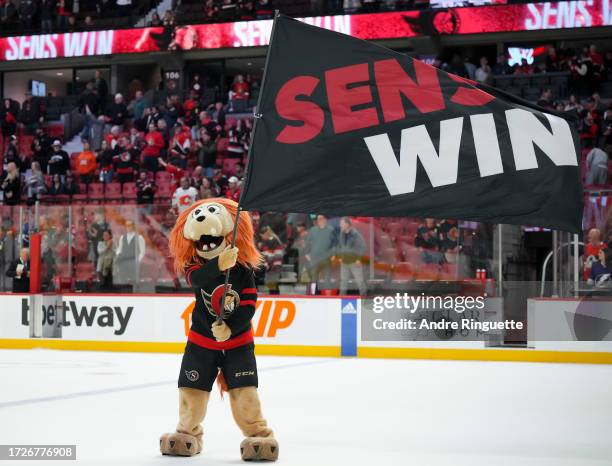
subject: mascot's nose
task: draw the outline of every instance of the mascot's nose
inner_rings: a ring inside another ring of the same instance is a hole
[[[203,215],[199,216],[195,219],[199,222],[200,222],[204,221],[206,217]]]

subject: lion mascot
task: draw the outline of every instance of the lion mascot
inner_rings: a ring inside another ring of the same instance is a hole
[[[185,274],[187,283],[195,291],[196,303],[192,316],[192,323],[183,357],[178,381],[179,395],[179,421],[175,432],[162,435],[160,442],[161,453],[169,455],[190,456],[201,453],[203,430],[201,424],[205,416],[208,401],[215,379],[223,391],[228,391],[233,418],[245,437],[240,446],[242,460],[274,460],[278,458],[279,446],[263,416],[257,391],[258,379],[251,322],[254,313],[257,296],[253,270],[261,264],[261,256],[254,243],[254,233],[250,214],[241,211],[235,247],[229,247],[237,212],[237,203],[229,199],[215,198],[199,201],[180,214],[170,236],[170,249],[177,271]],[[225,272],[230,271],[225,303],[221,306],[224,286]]]

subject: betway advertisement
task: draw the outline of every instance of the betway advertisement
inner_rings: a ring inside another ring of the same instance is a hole
[[[153,342],[185,342],[191,322],[191,315],[195,303],[194,298],[187,296],[71,295],[65,295],[56,305],[43,306],[41,317],[44,324],[55,325],[58,321],[62,322],[62,340]],[[257,345],[340,346],[341,324],[341,299],[334,298],[263,297],[257,300],[255,317],[252,322]],[[30,302],[27,296],[15,296],[5,295],[0,297],[0,339],[23,339],[29,336]]]
[[[470,34],[572,28],[586,28],[612,25],[612,0],[574,0],[568,1],[505,5],[492,5],[354,15],[343,15],[303,18],[299,20],[313,25],[367,40],[404,38],[429,35]],[[172,32],[159,27],[122,30],[95,31],[0,38],[0,61],[81,57],[117,54],[141,53],[174,50],[194,50],[260,46],[269,44],[272,20],[259,20],[225,23],[179,26]]]

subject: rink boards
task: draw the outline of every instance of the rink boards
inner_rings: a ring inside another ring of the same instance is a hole
[[[573,341],[571,331],[560,341],[530,342],[529,348],[503,348],[487,347],[483,341],[367,341],[361,336],[360,299],[355,297],[259,296],[253,323],[257,353],[264,355],[310,356],[352,356],[374,358],[444,359],[469,360],[594,363],[612,364],[612,342],[604,335],[603,341]],[[81,350],[151,352],[183,352],[194,303],[192,295],[129,295],[109,294],[99,295],[65,294],[53,304],[42,305],[38,324],[53,325],[59,320],[63,321],[61,338],[30,338],[29,295],[1,294],[0,299],[0,348],[45,348]],[[551,315],[560,305],[560,301],[530,300],[530,316],[532,329],[549,326]],[[572,301],[567,299],[562,316],[571,313]]]

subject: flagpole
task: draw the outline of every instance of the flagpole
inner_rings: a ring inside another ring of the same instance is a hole
[[[245,169],[243,180],[243,188],[241,191],[238,203],[236,218],[233,229],[230,247],[234,248],[237,236],[238,226],[242,209],[241,204],[245,191],[244,187],[248,186],[249,168],[251,160],[251,153],[253,146],[258,121],[263,115],[259,113],[263,94],[265,87],[266,76],[269,63],[271,47],[275,36],[276,23],[280,14],[280,10],[275,10],[271,31],[270,40],[267,51],[260,88],[254,115],[254,122],[250,137],[249,148],[247,154],[247,163]],[[225,306],[225,302],[229,281],[230,267],[225,272],[225,277],[220,312],[216,319],[218,323],[222,322],[222,312]]]

